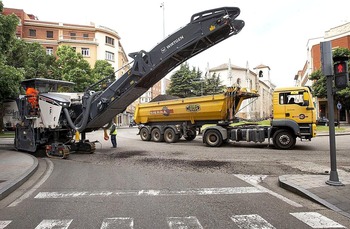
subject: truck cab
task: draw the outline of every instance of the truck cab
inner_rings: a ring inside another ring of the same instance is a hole
[[[282,134],[286,140],[286,143],[289,142],[287,134],[291,134],[295,140],[296,136],[297,137],[310,140],[316,136],[316,111],[312,99],[311,90],[307,87],[290,87],[288,88],[278,88],[274,91],[273,100],[273,119],[271,123],[275,135],[282,132]]]

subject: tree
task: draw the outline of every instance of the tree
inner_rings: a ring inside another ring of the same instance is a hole
[[[327,87],[326,83],[327,79],[323,74],[321,70],[318,70],[310,74],[309,80],[313,80],[312,90],[313,88],[313,95],[319,98],[327,98]],[[336,102],[337,101],[341,102],[343,106],[343,109],[350,109],[350,87],[348,86],[347,88],[340,90],[336,91],[334,98]],[[333,52],[333,58],[336,57],[350,57],[350,50],[346,48],[336,48]]]
[[[2,111],[3,105],[4,100],[8,98],[16,98],[19,94],[20,82],[23,78],[23,71],[14,67],[8,65],[8,56],[10,51],[13,44],[16,40],[15,34],[16,28],[19,22],[17,16],[11,15],[6,16],[2,14],[3,10],[3,4],[0,0],[0,112],[0,133],[3,129],[3,115]]]
[[[195,85],[194,81],[197,77],[197,76],[194,72],[190,70],[188,63],[185,63],[181,64],[180,69],[175,72],[171,77],[171,80],[169,88],[167,92],[167,94],[175,96],[178,96],[182,98],[193,96],[195,95],[195,89],[194,85]]]
[[[89,64],[83,57],[80,53],[76,53],[72,47],[66,46],[60,46],[57,51],[57,69],[55,69],[54,75],[57,76],[57,75],[62,77],[62,80],[64,80],[76,83],[74,90],[80,92],[84,91],[88,86],[97,81],[91,75],[91,68]]]
[[[92,71],[92,75],[94,79],[99,80],[100,80],[107,77],[111,77],[111,80],[115,80],[114,68],[113,67],[108,61],[104,60],[97,60],[95,63],[94,68]]]
[[[220,75],[216,76],[216,75],[215,71],[211,76],[205,76],[205,80],[204,93],[205,95],[212,94],[216,94],[221,92],[224,90],[224,86],[223,86],[221,81],[220,79]]]

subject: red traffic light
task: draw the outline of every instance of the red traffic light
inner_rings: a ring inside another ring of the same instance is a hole
[[[347,71],[347,62],[343,61],[342,62],[336,63],[334,66],[334,73],[337,74],[342,73],[346,73]]]

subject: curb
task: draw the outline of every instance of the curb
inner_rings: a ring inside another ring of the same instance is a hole
[[[332,210],[341,214],[346,217],[350,218],[350,214],[346,212],[345,212],[334,205],[326,201],[318,196],[303,188],[299,186],[287,181],[287,177],[290,175],[283,175],[278,177],[279,185],[280,187],[297,194],[301,196],[305,197],[308,199],[318,203]]]
[[[32,166],[20,176],[17,178],[13,180],[6,181],[4,187],[0,189],[0,200],[4,199],[6,197],[19,187],[31,177],[37,169],[38,167],[38,159],[35,157],[29,154],[25,154],[32,158],[34,162]],[[21,152],[16,152],[19,153]]]

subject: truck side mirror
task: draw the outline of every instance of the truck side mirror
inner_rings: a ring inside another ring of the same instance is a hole
[[[308,92],[303,92],[303,105],[305,106],[309,106],[309,102],[310,96]]]

